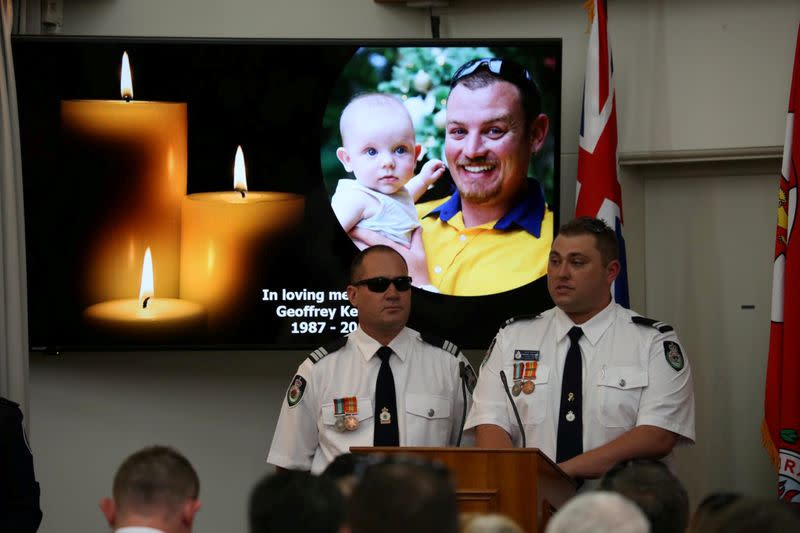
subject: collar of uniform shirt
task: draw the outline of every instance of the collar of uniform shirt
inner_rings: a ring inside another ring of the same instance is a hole
[[[534,179],[528,178],[526,190],[522,196],[510,210],[494,224],[493,229],[506,230],[515,224],[519,226],[532,235],[539,238],[541,234],[541,227],[545,212],[545,201],[541,185]],[[459,192],[456,188],[448,200],[432,210],[424,216],[439,216],[440,220],[447,222],[461,210],[461,202]]]
[[[382,345],[377,341],[368,335],[359,327],[349,337],[349,342],[354,342],[364,358],[368,361],[374,357],[377,351]],[[404,328],[388,345],[399,358],[404,363],[408,352],[407,347],[409,340],[409,332],[408,328]]]
[[[557,343],[559,343],[564,339],[571,328],[576,325],[582,329],[584,336],[592,346],[596,345],[602,336],[612,323],[616,311],[616,307],[613,301],[609,305],[585,323],[578,325],[573,323],[571,319],[559,308],[556,308],[556,313],[555,330]]]

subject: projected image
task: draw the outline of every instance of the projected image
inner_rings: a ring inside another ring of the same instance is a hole
[[[388,244],[405,256],[411,268],[414,285],[435,292],[457,296],[477,296],[508,291],[530,283],[544,275],[553,232],[553,196],[557,154],[554,141],[558,126],[558,56],[546,48],[446,46],[368,47],[359,49],[343,70],[333,90],[325,116],[321,154],[323,176],[337,220],[359,250],[374,244]],[[450,99],[453,74],[458,77]]]
[[[417,287],[409,325],[468,347],[485,347],[498,327],[509,316],[543,310],[550,304],[530,246],[532,221],[539,225],[538,240],[549,245],[558,193],[559,41],[526,40],[510,44],[472,42],[444,47],[425,42],[413,47],[389,43],[368,49],[355,42],[296,42],[255,40],[15,37],[13,41],[23,158],[30,341],[32,350],[226,349],[315,348],[356,329],[358,318],[346,295],[350,263],[360,247],[386,241],[406,255]],[[549,117],[548,127],[525,128],[499,112],[499,121],[513,122],[501,136],[499,123],[476,130],[487,138],[476,154],[464,150],[465,139],[472,135],[475,117],[455,115],[449,80],[460,66],[479,56],[491,59],[485,67],[524,86],[527,69],[542,87],[538,115]],[[474,190],[484,182],[502,185],[481,195],[525,204],[475,226],[468,218]],[[525,67],[512,71],[491,58],[509,57]],[[375,163],[373,154],[391,154],[391,163]],[[541,211],[528,209],[536,192]],[[517,179],[513,194],[502,184]]]

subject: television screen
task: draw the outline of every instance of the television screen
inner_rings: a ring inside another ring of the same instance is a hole
[[[246,349],[313,348],[356,329],[358,315],[346,297],[350,263],[360,247],[387,242],[409,259],[413,281],[410,327],[441,336],[464,348],[485,348],[507,317],[540,312],[551,305],[543,276],[549,243],[558,224],[561,42],[555,39],[493,40],[366,41],[16,37],[12,40],[21,133],[28,278],[30,349],[45,351],[168,348]],[[495,107],[502,98],[475,104],[481,85],[456,86],[451,99],[451,77],[483,69],[518,86],[514,102],[527,113],[524,127]],[[476,220],[470,205],[494,206],[509,189],[502,181],[529,152],[534,153],[515,193],[513,209]],[[524,142],[511,143],[512,135],[524,135]]]

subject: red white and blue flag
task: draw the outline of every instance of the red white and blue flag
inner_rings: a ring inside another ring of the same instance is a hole
[[[616,232],[619,245],[619,256],[622,268],[614,284],[613,291],[615,301],[627,308],[629,304],[627,266],[624,240],[622,235],[623,221],[621,188],[618,178],[617,144],[618,140],[612,54],[607,35],[607,4],[605,0],[597,0],[594,4],[587,2],[586,8],[593,10],[592,24],[588,48],[580,129],[577,186],[576,217],[586,216],[602,219]]]
[[[765,415],[762,430],[763,442],[778,471],[778,497],[784,501],[800,506],[800,237],[793,231],[800,231],[797,206],[798,202],[798,174],[800,170],[800,29],[799,25],[790,93],[782,167],[779,183],[776,238],[774,259],[770,338],[765,397]]]

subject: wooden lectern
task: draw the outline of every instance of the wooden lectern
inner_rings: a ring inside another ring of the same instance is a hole
[[[490,449],[438,447],[353,447],[350,452],[359,454],[414,455],[436,460],[446,465],[454,474],[460,512],[501,513],[512,518],[528,532],[543,532],[550,516],[576,493],[577,484],[554,463],[537,449],[528,448]]]

